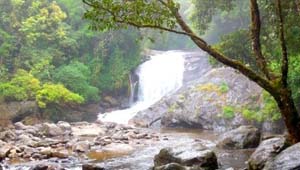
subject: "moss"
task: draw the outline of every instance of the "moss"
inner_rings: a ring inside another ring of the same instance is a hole
[[[235,114],[235,108],[232,106],[224,106],[223,108],[223,112],[222,117],[227,118],[225,119],[230,119],[234,118]]]
[[[179,108],[177,104],[175,103],[171,105],[168,109],[168,113],[174,113],[175,111],[175,110]]]
[[[227,93],[229,90],[230,89],[227,83],[226,82],[222,82],[220,86],[219,85],[219,90],[223,93]]]

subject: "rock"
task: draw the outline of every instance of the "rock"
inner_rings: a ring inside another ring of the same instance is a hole
[[[29,146],[35,146],[37,143],[38,142],[33,140],[33,136],[32,135],[24,134],[20,134],[22,135],[18,136],[18,143]]]
[[[89,151],[90,147],[90,143],[87,141],[82,141],[75,143],[72,148],[73,151],[78,152],[85,152]]]
[[[105,170],[105,168],[92,164],[86,164],[82,165],[82,170]]]
[[[156,167],[152,170],[189,170],[189,168],[183,166],[177,163],[171,163],[169,164],[157,167]],[[195,168],[194,170],[196,170]]]
[[[65,149],[59,149],[61,150],[56,150],[52,152],[51,156],[53,157],[62,158],[68,158],[69,156],[69,151]]]
[[[37,104],[35,101],[25,101],[21,102],[11,102],[5,103],[7,102],[1,102],[0,107],[1,118],[0,122],[0,126],[7,126],[7,122],[16,122],[20,121],[27,116],[38,113],[38,109]],[[4,121],[5,120],[7,121]]]
[[[260,131],[256,128],[252,126],[240,126],[239,128],[232,130],[223,134],[220,138],[217,144],[217,147],[225,149],[239,149],[254,148],[258,146],[260,141]]]
[[[181,88],[180,90],[170,95],[165,97],[149,108],[140,112],[129,121],[132,124],[138,126],[145,127],[149,126],[153,128],[165,127],[176,128],[199,128],[221,132],[227,131],[238,127],[242,125],[252,125],[258,127],[262,127],[263,122],[250,121],[242,115],[244,110],[255,110],[252,108],[262,108],[263,106],[261,102],[263,98],[262,89],[256,84],[234,70],[227,67],[220,68],[215,68],[210,70],[205,74],[200,75],[198,79]],[[280,129],[282,129],[282,122],[278,121],[275,123],[271,123],[265,124],[263,129],[268,131],[274,128],[276,132]],[[229,109],[229,113],[225,111]]]
[[[66,132],[67,130],[67,132],[71,132],[72,128],[71,130],[71,125],[67,122],[61,121],[60,120],[57,124],[58,127],[62,129],[62,130]]]
[[[272,138],[262,141],[258,147],[255,151],[250,157],[248,161],[249,170],[259,170],[263,169],[266,163],[266,162],[270,161],[284,149],[287,147],[287,143],[285,138],[283,137],[276,137]]]
[[[0,147],[0,160],[8,156],[9,152],[12,148],[12,146],[8,144],[4,144],[6,145]]]
[[[28,127],[25,125],[21,122],[16,122],[14,125],[17,130],[24,130]]]
[[[52,123],[43,123],[41,128],[40,130],[44,135],[49,137],[60,136],[64,134],[63,130],[59,127],[56,125]]]
[[[12,130],[8,130],[6,131],[0,132],[0,140],[2,140],[6,142],[12,141],[16,139],[17,135]]]
[[[103,99],[104,102],[108,103],[109,107],[115,107],[119,105],[119,102],[111,96],[105,96]]]
[[[298,143],[296,144],[291,146],[284,150],[271,161],[267,162],[263,170],[299,170],[300,168],[300,143]]]
[[[194,144],[189,146],[185,147],[163,148],[165,149],[160,150],[159,154],[156,155],[154,159],[154,168],[161,168],[166,165],[171,166],[177,166],[175,165],[169,165],[167,164],[176,163],[187,168],[190,167],[194,167],[203,168],[209,170],[214,170],[218,168],[218,165],[217,158],[214,152],[198,144]]]
[[[41,165],[37,165],[29,169],[32,170],[65,170],[65,169],[59,166],[53,165],[49,165],[39,164]]]

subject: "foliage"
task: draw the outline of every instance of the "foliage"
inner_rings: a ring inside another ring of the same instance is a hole
[[[235,114],[235,112],[234,107],[230,106],[224,106],[223,108],[223,112],[222,117],[227,118],[225,119],[230,119],[234,118]]]
[[[17,72],[12,79],[8,82],[4,82],[0,84],[0,95],[6,99],[9,100],[17,100],[19,101],[30,100],[34,99],[36,92],[40,87],[40,81],[24,70],[18,70]]]
[[[78,62],[74,62],[70,64],[62,66],[56,69],[53,74],[53,79],[57,82],[64,84],[67,88],[76,93],[84,97],[85,100],[90,101],[95,101],[99,100],[99,90],[95,87],[91,86],[89,83],[89,76],[91,73],[88,67],[82,63]]]
[[[263,100],[262,105],[261,107],[251,108],[252,107],[247,108],[247,107],[242,109],[242,114],[246,119],[260,121],[258,122],[267,121],[276,121],[280,119],[281,117],[281,115],[278,109],[277,105],[275,101],[271,95],[265,91],[263,93]]]
[[[63,104],[76,103],[82,103],[84,102],[84,98],[77,94],[73,93],[60,84],[51,84],[47,83],[43,85],[41,89],[37,91],[36,100],[40,108],[44,108],[46,107],[48,103],[55,103],[59,105],[60,104],[65,103]]]

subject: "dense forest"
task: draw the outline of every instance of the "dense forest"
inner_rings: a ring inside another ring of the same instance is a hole
[[[78,104],[97,103],[105,95],[120,96],[128,95],[129,75],[142,61],[141,51],[148,48],[158,50],[181,49],[196,49],[196,47],[188,37],[171,33],[145,29],[138,29],[131,27],[127,29],[117,30],[106,29],[101,32],[95,31],[88,21],[83,19],[84,12],[88,9],[81,1],[71,2],[67,0],[44,0],[40,1],[34,0],[11,0],[7,1],[1,0],[1,18],[0,29],[1,37],[0,46],[1,76],[0,93],[2,102],[35,100],[40,108],[63,107],[73,106]],[[225,54],[239,60],[257,70],[251,49],[251,41],[248,29],[250,23],[248,1],[240,1],[234,5],[224,5],[220,3],[212,4],[208,1],[200,5],[195,2],[193,6],[187,1],[181,1],[181,12],[189,23],[209,42]],[[290,62],[289,83],[294,92],[293,96],[298,106],[300,101],[299,85],[299,55],[297,41],[300,33],[298,23],[299,18],[294,15],[287,15],[287,25],[295,24],[287,29],[287,33],[289,52],[291,56]],[[275,10],[273,5],[262,2],[262,14],[265,19],[262,32],[265,55],[269,58],[270,68],[275,75],[279,73],[280,68],[279,59],[280,48],[276,35],[267,31],[277,26],[273,24],[276,18],[267,16],[271,15],[270,11]],[[268,96],[266,99],[268,108],[266,112],[277,112],[275,103]],[[253,111],[249,111],[248,117],[258,117]],[[211,59],[211,63],[219,65],[215,60]],[[294,13],[300,15],[296,8]],[[265,117],[259,113],[260,117]]]

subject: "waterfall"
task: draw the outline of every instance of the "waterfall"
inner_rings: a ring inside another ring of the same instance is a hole
[[[119,110],[102,114],[99,114],[98,119],[105,122],[114,122],[123,124],[127,124],[130,119],[138,112],[146,109],[158,101],[163,97],[168,94],[172,93],[179,89],[182,85],[183,81],[184,65],[184,52],[174,51],[168,51],[163,53],[151,56],[150,59],[142,64],[137,68],[136,73],[139,77],[138,98],[136,102],[132,104],[130,108],[123,110]]]

